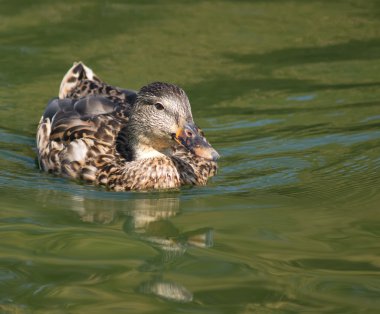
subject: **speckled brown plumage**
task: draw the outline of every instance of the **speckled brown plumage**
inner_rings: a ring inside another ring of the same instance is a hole
[[[75,63],[65,76],[60,87],[59,97],[50,101],[38,125],[37,136],[38,162],[42,170],[76,179],[80,179],[115,190],[141,190],[177,188],[183,185],[205,185],[208,179],[217,172],[216,158],[206,156],[218,156],[208,143],[199,129],[193,125],[190,106],[186,94],[173,84],[156,83],[143,87],[139,93],[110,86],[101,81],[92,71],[82,63]],[[176,133],[175,128],[181,126],[191,124],[192,129],[186,129],[185,139]]]

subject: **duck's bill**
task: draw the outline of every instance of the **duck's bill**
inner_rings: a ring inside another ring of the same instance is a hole
[[[197,127],[192,123],[186,123],[183,128],[179,128],[177,132],[174,137],[177,143],[179,143],[197,156],[201,157],[206,159],[215,161],[220,157],[216,150],[209,144],[198,127]]]

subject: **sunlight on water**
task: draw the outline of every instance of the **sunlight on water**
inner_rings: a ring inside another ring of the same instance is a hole
[[[1,200],[0,223],[0,313],[194,313],[376,313],[380,310],[379,251],[380,222],[377,208],[380,201],[380,80],[380,5],[375,1],[182,1],[68,1],[61,3],[40,0],[32,2],[1,2],[0,7],[0,60],[0,184]],[[48,100],[57,94],[62,75],[77,60],[85,61],[103,79],[118,86],[137,89],[148,82],[162,80],[180,84],[189,95],[195,120],[205,131],[208,139],[221,154],[219,174],[205,187],[186,187],[178,191],[139,193],[118,193],[39,172],[35,159],[35,128]]]

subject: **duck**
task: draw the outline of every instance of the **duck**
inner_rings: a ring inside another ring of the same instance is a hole
[[[116,191],[177,189],[184,185],[202,186],[207,184],[208,180],[216,174],[219,155],[207,140],[204,133],[194,122],[189,100],[184,90],[176,85],[163,82],[154,82],[144,86],[138,91],[120,88],[107,84],[82,62],[75,62],[64,76],[61,82],[58,96],[49,101],[38,125],[36,137],[38,165],[42,171],[104,187]]]

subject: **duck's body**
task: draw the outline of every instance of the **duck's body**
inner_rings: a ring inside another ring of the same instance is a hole
[[[208,178],[216,173],[217,165],[215,161],[218,156],[192,121],[191,110],[185,93],[174,85],[163,83],[154,83],[142,88],[139,93],[110,86],[101,81],[91,70],[81,63],[75,63],[65,76],[60,87],[59,97],[50,101],[38,126],[37,137],[38,158],[41,169],[47,171],[104,186],[114,190],[140,190],[178,188],[183,185],[206,185]]]

